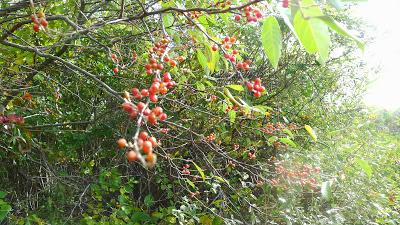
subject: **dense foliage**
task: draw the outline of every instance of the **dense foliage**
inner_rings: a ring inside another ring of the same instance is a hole
[[[337,20],[354,29],[360,25],[348,18],[346,8],[339,7],[339,1],[298,0],[294,1],[137,1],[125,0],[115,1],[66,0],[62,1],[27,1],[0,3],[0,180],[0,222],[15,224],[369,224],[395,224],[400,222],[399,138],[399,115],[367,110],[359,103],[366,81],[364,64],[357,56],[364,44],[344,28]]]

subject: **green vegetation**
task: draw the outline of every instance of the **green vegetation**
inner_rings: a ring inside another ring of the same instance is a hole
[[[0,2],[0,224],[284,224],[400,224],[400,113],[366,108],[361,102],[367,80],[365,64],[358,56],[364,48],[363,41],[352,34],[363,26],[350,18],[348,6],[339,8],[339,1],[288,0],[222,1],[110,1],[67,0],[63,1],[21,1],[17,3]]]

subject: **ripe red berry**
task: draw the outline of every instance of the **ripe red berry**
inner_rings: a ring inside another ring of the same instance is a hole
[[[153,125],[157,124],[157,118],[154,113],[150,113],[150,114],[147,118],[149,124]]]
[[[149,93],[148,89],[142,89],[141,91],[141,95],[144,97],[146,97],[150,94]]]
[[[175,60],[171,60],[170,62],[170,66],[173,67],[175,67],[177,64]]]
[[[135,161],[138,160],[138,157],[136,152],[132,150],[130,151],[128,151],[126,155],[129,162]]]
[[[143,111],[143,115],[148,116],[151,112],[152,111],[148,108],[147,108]]]
[[[138,113],[136,110],[133,110],[129,115],[129,116],[131,119],[135,119],[137,117]]]
[[[260,85],[261,83],[261,79],[260,78],[256,78],[254,81],[254,83]]]
[[[138,88],[133,88],[131,91],[132,95],[135,96],[139,95],[140,93]]]
[[[150,58],[149,61],[150,64],[154,64],[157,63],[156,59],[152,58]]]
[[[249,91],[252,91],[254,87],[253,83],[249,82],[247,82],[246,85]]]
[[[157,67],[155,67],[159,70],[163,70],[164,66],[161,64],[157,64]]]
[[[146,70],[146,73],[147,75],[151,75],[153,73],[152,69],[148,69],[150,70]]]
[[[160,83],[158,82],[154,82],[151,86],[149,92],[151,93],[149,94],[154,94],[158,93],[160,87]]]
[[[241,16],[240,15],[236,15],[235,18],[236,21],[240,21],[241,20]]]
[[[254,93],[255,98],[256,97],[260,97],[261,96],[261,92],[257,91],[255,92]]]
[[[224,39],[225,44],[227,42],[229,42],[230,38],[229,36],[226,36]]]
[[[34,25],[33,23],[33,29],[35,32],[39,32],[40,31],[40,27],[39,24],[35,23]]]
[[[157,141],[155,137],[151,137],[147,140],[150,141],[152,143],[152,147],[154,148],[158,146],[158,145]]]
[[[151,153],[152,151],[152,143],[149,141],[144,141],[142,148],[144,153],[147,154]]]
[[[152,94],[152,96],[151,94],[149,98],[151,102],[156,103],[158,100],[158,96],[154,94]]]
[[[139,134],[139,138],[144,141],[146,141],[149,135],[148,134],[146,131],[141,131]]]
[[[47,27],[48,23],[48,21],[46,19],[42,18],[41,20],[41,24],[43,27]]]
[[[169,56],[164,56],[163,61],[165,62],[169,62],[170,60]]]
[[[120,138],[117,142],[119,148],[121,149],[127,147],[128,143],[127,143],[126,139],[122,138]]]
[[[161,121],[165,121],[167,118],[167,114],[163,113],[159,116],[159,118]]]
[[[113,72],[116,74],[118,74],[119,70],[117,67],[113,69]]]
[[[153,109],[152,108],[152,112],[157,116],[161,116],[159,115],[163,113],[163,109],[160,107],[158,106]]]
[[[150,70],[152,68],[151,64],[145,64],[144,67],[146,70]]]
[[[249,70],[250,66],[249,68],[249,64],[245,63],[243,63],[243,69],[245,70]]]
[[[141,102],[140,101],[137,105],[137,108],[139,112],[143,112],[142,111],[145,107],[145,103]]]
[[[282,5],[283,8],[288,8],[289,4],[289,0],[283,0]]]
[[[131,113],[134,111],[133,106],[130,104],[132,103],[124,102],[122,105],[123,110],[128,113],[130,114]]]
[[[217,51],[218,49],[218,45],[214,44],[212,47],[213,52],[214,51]]]
[[[163,75],[163,81],[165,82],[169,82],[173,79],[172,78],[169,72],[165,72]]]
[[[232,52],[232,54],[236,55],[237,53],[238,55],[238,50],[234,49]]]

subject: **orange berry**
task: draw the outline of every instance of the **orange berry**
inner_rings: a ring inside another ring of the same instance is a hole
[[[128,151],[126,155],[129,162],[135,161],[138,160],[138,157],[136,152],[132,150],[131,150],[129,151]]]
[[[127,143],[126,139],[122,138],[120,138],[117,142],[119,148],[122,149],[126,147],[127,147],[128,143]]]
[[[152,142],[148,141],[144,141],[143,144],[142,148],[144,153],[147,154],[148,154],[152,153],[152,149],[153,147]]]

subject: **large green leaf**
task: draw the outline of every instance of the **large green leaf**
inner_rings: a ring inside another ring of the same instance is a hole
[[[201,168],[202,167],[199,167],[194,161],[193,163],[194,165],[196,169],[197,169],[201,176],[203,180],[204,181],[205,181],[205,177],[206,179],[204,172]]]
[[[262,30],[261,39],[264,50],[269,60],[274,68],[276,69],[278,65],[279,59],[281,55],[282,43],[282,37],[280,28],[278,22],[274,16],[270,16],[266,18],[265,18],[263,23]]]
[[[356,162],[360,169],[361,168],[370,179],[372,176],[373,171],[371,166],[370,165],[366,160],[360,159],[356,159]]]
[[[327,25],[321,20],[317,18],[309,17],[319,15],[319,8],[311,7],[306,10],[302,11],[298,11],[294,19],[294,27],[300,41],[303,46],[307,52],[311,54],[318,53],[320,63],[324,63],[328,57],[330,43],[331,43],[329,31]],[[307,17],[305,18],[302,13],[306,13]]]
[[[327,16],[320,17],[320,19],[326,23],[329,27],[330,28],[337,33],[343,36],[351,39],[355,41],[356,42],[358,47],[362,50],[364,50],[364,44],[361,40],[350,33],[343,25],[336,21],[331,17]]]

